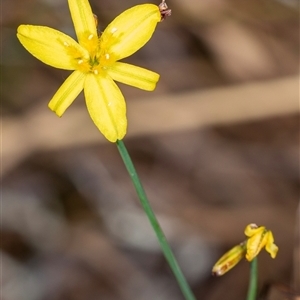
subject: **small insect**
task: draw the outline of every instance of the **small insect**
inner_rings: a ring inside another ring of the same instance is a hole
[[[163,1],[159,4],[159,8],[161,15],[161,21],[165,20],[167,17],[171,16],[171,9],[168,9],[168,7],[165,1],[166,0],[161,0]]]

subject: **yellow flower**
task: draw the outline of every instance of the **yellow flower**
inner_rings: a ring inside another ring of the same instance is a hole
[[[244,256],[246,252],[245,244],[241,243],[233,248],[227,252],[217,261],[212,270],[212,274],[216,276],[220,276],[224,274],[234,267]]]
[[[123,138],[127,130],[126,107],[123,95],[113,80],[150,91],[154,89],[159,78],[157,73],[132,65],[120,62],[120,60],[131,55],[147,43],[154,31],[157,23],[161,21],[161,14],[158,6],[151,4],[137,5],[125,11],[112,21],[102,34],[98,37],[95,19],[88,0],[68,0],[71,15],[74,25],[78,43],[71,37],[61,32],[51,28],[42,26],[22,25],[18,27],[17,37],[25,48],[34,56],[43,62],[53,67],[74,71],[65,81],[50,101],[49,107],[60,117],[72,103],[82,90],[84,90],[87,108],[92,119],[97,127],[109,141],[114,142]]]
[[[226,273],[232,268],[245,256],[248,261],[252,261],[259,253],[264,246],[268,252],[269,252],[272,258],[276,257],[278,251],[278,247],[274,244],[274,240],[272,232],[268,230],[263,226],[258,227],[256,224],[250,224],[246,227],[244,232],[248,239],[240,244],[234,247],[223,255],[216,263],[213,267],[212,274],[216,276],[220,276]]]
[[[276,257],[278,251],[278,247],[274,244],[274,240],[273,235],[271,231],[266,229],[266,227],[262,226],[258,226],[255,224],[249,224],[245,229],[245,235],[248,237],[246,245],[247,250],[246,257],[247,261],[252,261],[254,257],[256,257],[262,249],[263,248],[265,247],[266,251],[270,253],[271,257],[274,258]]]

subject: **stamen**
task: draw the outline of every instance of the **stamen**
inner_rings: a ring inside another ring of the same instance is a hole
[[[98,75],[99,72],[97,71],[99,70],[95,70],[93,71],[95,75]]]
[[[91,34],[88,36],[88,40],[92,40],[93,36],[93,34]]]
[[[108,61],[110,57],[110,56],[107,52],[105,55],[105,57]]]
[[[80,58],[78,61],[78,64],[82,64],[83,62],[82,58],[81,60]]]

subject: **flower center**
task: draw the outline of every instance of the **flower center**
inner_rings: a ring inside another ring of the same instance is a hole
[[[86,50],[85,54],[83,54],[83,51],[78,51],[78,49],[73,49],[74,47],[68,45],[68,51],[71,57],[73,57],[74,65],[75,69],[85,73],[91,72],[97,75],[101,72],[104,72],[109,66],[113,64],[116,60],[113,56],[114,56],[107,51],[107,47],[102,43],[100,43],[100,39],[98,36],[91,34],[84,34],[80,41],[80,46]]]

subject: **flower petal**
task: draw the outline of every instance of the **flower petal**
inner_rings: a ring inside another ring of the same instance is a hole
[[[261,226],[260,228],[259,226],[260,231],[250,237],[247,241],[246,247],[247,249],[246,258],[248,261],[252,261],[254,257],[256,257],[266,244],[267,240],[267,237],[265,227]]]
[[[76,66],[76,61],[75,63],[74,58],[82,56],[88,56],[87,51],[83,48],[73,39],[67,35],[61,32],[51,28],[43,26],[21,25],[18,28],[17,36],[23,46],[34,56],[46,64],[58,68],[69,70],[74,70]]]
[[[55,112],[58,116],[61,116],[65,111],[72,103],[83,89],[85,74],[82,73],[78,71],[74,71],[65,81],[58,90],[50,101],[48,105],[51,110]]]
[[[87,36],[85,35],[90,35],[97,36],[97,30],[94,16],[93,14],[88,0],[68,0],[69,7],[74,25],[75,31],[79,42],[81,45],[82,40]]]
[[[250,237],[264,231],[265,229],[265,227],[263,226],[259,226],[253,223],[248,225],[246,226],[248,227],[246,227],[244,232],[246,236]]]
[[[109,141],[114,142],[118,139],[121,140],[125,136],[127,128],[126,110],[126,106],[124,98],[120,90],[111,78],[100,75],[96,76],[91,73],[87,75],[84,86],[84,90],[88,111],[93,121],[100,131]]]
[[[107,50],[107,52],[115,56],[115,59],[118,60],[129,56],[146,44],[151,37],[157,24],[161,19],[161,15],[158,6],[151,4],[141,4],[133,7],[123,12],[110,23],[101,36],[101,47]]]
[[[274,243],[274,239],[273,235],[271,231],[268,231],[267,236],[267,238],[266,247],[265,247],[267,252],[269,252],[272,258],[275,258],[279,249]]]
[[[156,73],[149,70],[132,65],[119,62],[117,62],[107,69],[107,73],[115,80],[144,90],[150,91],[154,90],[159,79],[159,74]]]

